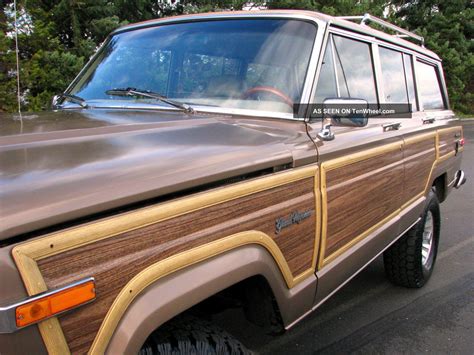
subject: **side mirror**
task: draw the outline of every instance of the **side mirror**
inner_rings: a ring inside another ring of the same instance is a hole
[[[334,135],[331,131],[331,126],[363,127],[367,125],[368,119],[369,106],[367,101],[362,99],[340,98],[336,98],[332,99],[325,99],[323,103],[323,118],[321,131],[318,133],[318,137],[322,140],[328,141],[334,139]]]

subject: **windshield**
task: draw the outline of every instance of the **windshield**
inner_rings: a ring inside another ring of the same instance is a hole
[[[157,93],[171,99],[192,105],[285,112],[292,112],[292,103],[299,103],[316,32],[315,24],[296,20],[270,19],[254,19],[250,20],[225,20],[170,24],[124,32],[114,35],[100,51],[97,57],[77,80],[70,93],[87,100],[102,100],[98,103],[106,106],[109,101],[116,100],[163,104],[140,96],[121,97],[107,94],[107,90],[131,88]]]

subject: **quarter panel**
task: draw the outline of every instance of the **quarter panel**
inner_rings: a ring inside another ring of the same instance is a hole
[[[458,126],[456,127],[452,127],[438,130],[439,141],[438,145],[439,153],[439,159],[443,160],[448,158],[455,154],[455,147],[456,141],[462,137],[462,126]]]
[[[432,132],[430,133],[416,136],[405,139],[404,146],[404,160],[405,164],[404,193],[403,201],[404,205],[408,203],[421,194],[425,193],[431,174],[435,162],[437,158],[436,136],[436,132]]]

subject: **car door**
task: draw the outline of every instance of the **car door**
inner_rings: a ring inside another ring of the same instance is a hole
[[[316,302],[321,302],[374,257],[399,233],[399,214],[404,188],[403,141],[399,131],[383,128],[390,121],[374,117],[365,127],[331,127],[336,139],[328,141],[320,140],[317,135],[321,128],[321,120],[311,120],[308,125],[310,134],[317,144],[321,175],[322,216],[321,229],[321,243],[317,274],[320,279]],[[377,85],[378,80],[376,67],[377,53],[377,45],[372,43],[369,38],[357,36],[340,31],[335,31],[329,35],[321,65],[314,95],[314,103],[320,103],[327,98],[351,98],[364,99],[370,104],[378,105],[379,101],[380,91]]]

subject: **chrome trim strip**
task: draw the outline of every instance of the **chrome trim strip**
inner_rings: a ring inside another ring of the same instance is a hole
[[[338,61],[336,57],[334,40],[332,34],[329,35],[329,40],[331,44],[331,49],[333,65],[334,72],[336,84],[336,90],[338,99],[339,98],[341,97],[340,87],[338,74],[337,67],[338,65]]]
[[[418,55],[414,54],[413,56],[412,54],[412,68],[414,77],[414,81],[416,89],[415,91],[415,95],[418,105],[418,111],[420,112],[424,112],[424,110],[423,103],[421,99],[420,86],[420,79]]]
[[[294,117],[293,113],[285,113],[273,111],[268,111],[249,109],[245,109],[222,107],[214,107],[194,105],[191,103],[192,108],[197,112],[208,113],[220,114],[227,115],[234,115],[251,116],[263,118],[267,117],[270,118],[274,118],[287,119],[299,121],[303,121],[303,119]]]
[[[313,48],[304,81],[302,95],[301,93],[300,104],[307,104],[311,103],[311,95],[313,86],[317,84],[315,83],[317,70],[324,54],[324,50],[322,47],[325,37],[327,23],[314,18],[310,19],[316,24],[317,28],[316,37],[314,41]]]
[[[370,49],[372,57],[372,61],[374,72],[374,78],[376,87],[376,91],[378,99],[379,104],[383,104],[387,103],[384,90],[384,86],[382,68],[381,63],[378,43],[371,43]]]
[[[16,322],[16,308],[23,305],[42,298],[45,297],[56,294],[65,290],[87,283],[91,281],[95,283],[95,279],[93,277],[89,277],[73,283],[67,285],[63,287],[41,293],[24,299],[18,302],[5,306],[0,306],[0,334],[12,333],[22,328],[17,327]],[[55,314],[52,318],[62,314],[70,311],[85,304],[89,303],[95,300],[95,298],[71,309]],[[50,317],[43,319],[40,322],[47,319],[52,317]],[[30,324],[30,325],[38,323],[38,322]]]
[[[415,222],[408,227],[400,234],[395,238],[383,249],[372,258],[360,268],[346,280],[335,289],[331,293],[305,313],[294,321],[285,327],[285,330],[289,330],[291,328],[310,314],[325,302],[338,291],[349,282],[362,271],[386,250],[391,246],[416,224],[421,220],[420,216]]]

